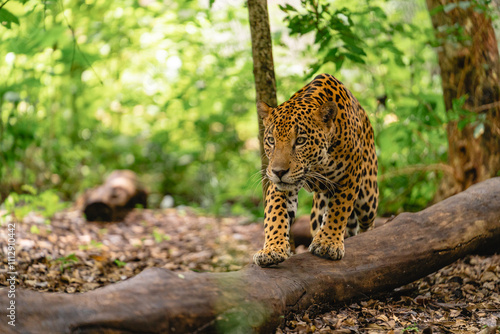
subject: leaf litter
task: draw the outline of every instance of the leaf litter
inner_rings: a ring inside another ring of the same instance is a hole
[[[16,224],[16,265],[20,287],[37,291],[76,293],[88,291],[129,278],[150,267],[162,267],[180,273],[185,271],[218,272],[238,270],[251,262],[252,256],[262,246],[264,234],[261,224],[253,223],[242,217],[213,217],[197,215],[188,208],[183,209],[149,210],[135,210],[128,215],[123,222],[115,223],[86,222],[79,211],[66,211],[55,214],[49,224],[35,215],[27,215],[22,222]],[[313,307],[301,313],[286,315],[286,321],[275,333],[477,333],[486,334],[500,332],[500,255],[481,256],[470,255],[426,277],[387,293],[346,304],[319,309]],[[0,286],[7,286],[7,234],[1,233],[0,238],[2,260],[0,264]],[[299,246],[297,252],[305,251],[304,246]]]

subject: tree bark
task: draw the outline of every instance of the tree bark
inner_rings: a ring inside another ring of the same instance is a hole
[[[132,279],[82,294],[52,294],[21,290],[16,292],[16,304],[18,308],[16,327],[12,328],[6,321],[0,321],[0,332],[43,333],[108,333],[219,332],[244,333],[254,331],[268,333],[284,322],[284,318],[290,313],[328,304],[347,302],[355,298],[364,298],[378,292],[388,291],[427,275],[467,254],[483,250],[500,251],[500,178],[493,178],[418,213],[404,213],[378,228],[346,240],[346,256],[340,262],[322,259],[307,253],[294,256],[278,266],[264,269],[252,264],[237,272],[223,273],[176,273],[160,268],[148,269]],[[8,305],[7,293],[1,293],[0,305]]]
[[[500,171],[500,65],[498,48],[492,23],[487,11],[474,2],[467,3],[459,0],[427,0],[427,7],[432,14],[432,21],[439,45],[438,50],[439,65],[441,70],[442,84],[445,106],[450,119],[454,119],[450,112],[453,107],[453,100],[467,95],[463,108],[478,119],[460,129],[458,119],[451,120],[447,125],[449,147],[448,161],[454,172],[452,176],[446,175],[435,200],[439,200],[466,189],[473,184],[498,175]]]
[[[83,211],[88,221],[115,221],[122,220],[126,214],[137,206],[147,207],[147,192],[141,186],[134,172],[127,170],[117,170],[112,172],[103,185],[88,191],[84,196],[84,206]]]
[[[301,245],[308,247],[313,239],[310,228],[310,215],[304,215],[297,218],[291,227],[290,233],[293,238],[294,242],[294,246],[297,247]],[[391,220],[391,218],[387,218],[377,217],[374,222],[374,227],[376,228],[381,226],[387,222]]]
[[[254,70],[253,70],[256,88],[256,102],[262,101],[273,107],[277,106],[276,84],[272,48],[272,43],[269,20],[267,5],[267,0],[248,0],[249,21],[251,30],[252,50]],[[265,175],[265,171],[268,165],[268,159],[265,154],[263,144],[264,126],[261,118],[258,115],[260,152],[261,156],[261,173],[263,178]],[[267,187],[267,182],[263,182],[263,193],[265,198]]]

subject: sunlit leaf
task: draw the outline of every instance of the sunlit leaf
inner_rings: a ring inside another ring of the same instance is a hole
[[[9,29],[11,28],[12,23],[18,24],[19,25],[20,24],[18,18],[5,8],[1,8],[0,11],[0,24]]]

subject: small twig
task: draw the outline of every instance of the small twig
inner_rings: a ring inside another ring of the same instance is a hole
[[[500,101],[495,101],[497,102],[494,102],[477,107],[473,108],[473,111],[476,112],[481,112],[489,109],[494,108],[500,107]]]
[[[11,0],[7,0],[0,5],[0,9],[1,9]]]

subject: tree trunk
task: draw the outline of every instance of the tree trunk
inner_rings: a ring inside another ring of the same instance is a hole
[[[248,0],[249,21],[251,30],[252,50],[254,70],[253,69],[256,87],[256,102],[262,101],[274,107],[277,106],[276,84],[272,48],[272,43],[269,20],[267,5],[267,0]],[[268,160],[265,154],[263,144],[264,126],[261,118],[258,115],[260,149],[261,159],[261,171],[263,178],[265,175],[265,171],[268,165]],[[263,194],[265,195],[267,188],[267,182],[263,182]]]
[[[83,199],[84,203],[83,213],[88,221],[118,221],[123,219],[127,213],[139,205],[146,209],[147,205],[147,192],[141,186],[134,172],[127,170],[117,170],[112,172],[103,185],[90,190],[85,194]]]
[[[449,118],[453,119],[447,125],[449,147],[448,161],[454,172],[452,176],[446,176],[437,195],[438,200],[461,191],[476,183],[497,175],[500,170],[500,66],[498,48],[491,19],[486,11],[477,4],[456,0],[427,0],[427,7],[432,14],[432,21],[439,44],[438,54],[445,105]],[[475,121],[460,129],[459,120],[464,118],[463,114],[458,120],[450,112],[453,108],[453,100],[467,96],[462,108],[470,112]]]
[[[500,251],[500,178],[493,178],[418,213],[404,213],[378,228],[346,240],[346,255],[341,261],[331,261],[305,253],[294,256],[276,267],[262,268],[252,264],[237,272],[223,273],[176,273],[160,268],[148,269],[132,279],[82,294],[63,294],[16,291],[17,319],[15,328],[8,326],[5,315],[1,314],[0,332],[41,333],[170,333],[200,332],[246,333],[254,331],[268,333],[284,322],[284,318],[291,313],[314,307],[347,302],[354,298],[364,298],[378,292],[388,291],[427,275],[467,254],[485,250]],[[1,293],[0,305],[8,305],[7,293]],[[0,313],[7,311],[5,306]]]

